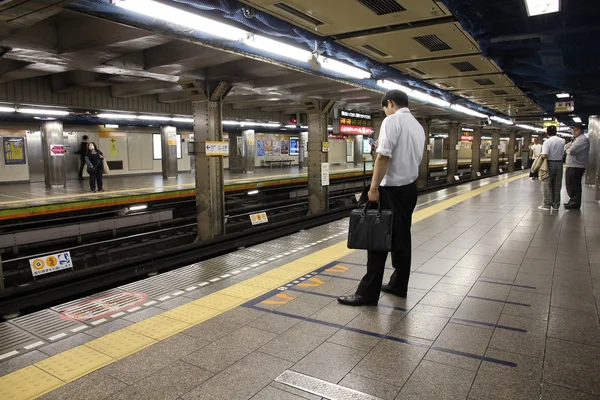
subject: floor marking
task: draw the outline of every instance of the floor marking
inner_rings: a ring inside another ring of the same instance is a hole
[[[287,370],[276,378],[275,381],[300,390],[309,393],[328,399],[339,400],[343,399],[364,400],[381,400],[380,398],[342,386],[292,371]]]
[[[165,296],[164,296],[158,299],[160,301],[165,301],[171,298],[171,296],[167,295]]]
[[[18,354],[20,353],[16,350],[13,350],[13,351],[0,355],[0,360],[2,360],[13,356]]]
[[[151,300],[153,301],[151,301],[144,303],[144,306],[151,306],[158,303],[156,302],[158,301]]]
[[[104,319],[101,319],[96,321],[92,321],[91,324],[93,325],[97,325],[107,321],[107,320],[103,318]]]
[[[75,333],[83,330],[88,329],[88,327],[86,326],[81,326],[71,329],[71,332]]]
[[[525,288],[532,289],[536,289],[536,287],[532,286],[522,285],[507,283],[491,281],[483,280],[479,280],[479,282],[481,282],[493,284],[510,286],[515,287]]]
[[[197,285],[200,287],[203,287],[210,284],[208,283],[210,282],[203,282]]]
[[[250,267],[245,267],[241,268],[241,270],[246,271],[250,269]]]
[[[112,317],[110,318],[117,318],[123,315],[125,315],[125,313],[123,312],[119,312],[110,316]],[[130,312],[131,312],[131,310],[127,310]],[[138,307],[137,307],[138,309],[140,308]]]
[[[223,278],[223,279],[233,276],[230,274],[226,274],[224,275],[223,275],[219,278]]]
[[[138,306],[127,310],[130,314],[131,313],[138,311],[142,309],[143,308]],[[123,312],[122,314],[124,314]]]
[[[527,331],[528,330],[502,325],[496,324],[477,321],[464,319],[460,318],[453,318],[452,317],[451,322],[455,321],[462,322],[479,325],[491,327],[519,332],[526,333]]]
[[[494,302],[504,303],[506,304],[517,305],[527,307],[531,307],[531,305],[530,304],[515,302],[508,301],[495,299],[482,297],[476,296],[467,296],[465,297],[470,298],[482,300]]]
[[[216,278],[209,280],[209,281],[213,283],[218,281],[222,278]]]
[[[27,350],[30,350],[36,347],[38,347],[45,344],[46,343],[42,341],[38,341],[38,342],[33,343],[29,345],[23,347]]]
[[[54,341],[67,336],[67,334],[65,333],[59,333],[61,334],[54,335],[48,338],[50,341]]]
[[[172,296],[178,296],[185,293],[185,291],[179,291],[172,293]]]
[[[242,272],[240,270],[236,270],[231,272],[232,275],[236,275]]]
[[[189,292],[197,289],[197,286],[191,286],[193,287],[189,287],[185,289],[185,290]]]

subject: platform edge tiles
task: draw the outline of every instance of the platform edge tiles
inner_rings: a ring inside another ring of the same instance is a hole
[[[312,272],[321,267],[353,253],[343,241],[336,244],[211,294],[127,327],[111,333],[91,342],[60,353],[37,363],[8,374],[0,378],[0,399],[13,400],[36,398],[116,361],[223,313],[246,303],[251,300],[264,295],[284,285],[290,281]],[[413,216],[413,222],[421,221],[468,199],[527,176],[526,174],[520,174],[443,201],[418,211]]]

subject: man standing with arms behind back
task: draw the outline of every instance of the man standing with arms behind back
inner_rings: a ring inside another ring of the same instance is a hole
[[[552,208],[555,212],[560,206],[560,196],[562,187],[563,169],[563,158],[565,146],[565,140],[557,136],[557,131],[555,126],[548,126],[547,131],[548,139],[543,143],[543,147],[541,157],[546,158],[548,162],[548,178],[544,180],[542,184],[543,194],[543,204],[537,208],[548,211]]]
[[[383,204],[393,212],[393,238],[395,251],[392,252],[392,264],[395,270],[388,285],[382,285],[388,252],[368,251],[367,271],[354,295],[338,297],[338,301],[342,304],[356,306],[377,304],[382,291],[406,298],[411,264],[411,230],[412,216],[417,200],[417,189],[416,182],[425,143],[425,135],[423,127],[413,116],[408,108],[408,96],[400,90],[390,90],[383,97],[382,104],[386,117],[381,126],[371,186],[368,195],[368,200],[377,204],[380,200],[380,189],[385,192],[385,198],[391,204]]]
[[[582,180],[589,157],[590,146],[589,139],[584,135],[582,126],[578,125],[573,128],[573,141],[565,146],[567,155],[566,162],[566,176],[565,181],[568,194],[570,198],[569,202],[565,204],[565,209],[580,209],[582,198]]]

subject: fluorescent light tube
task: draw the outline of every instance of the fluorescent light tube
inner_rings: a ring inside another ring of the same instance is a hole
[[[146,205],[137,205],[133,206],[130,206],[129,209],[131,211],[135,211],[147,209],[148,206]]]
[[[0,108],[0,112],[15,112],[15,108],[13,107],[9,107],[1,106]]]
[[[574,122],[579,123],[583,122],[582,121],[580,117],[574,117],[572,118]]]
[[[397,89],[402,91],[406,93],[409,97],[425,103],[429,103],[445,108],[450,108],[451,104],[442,99],[437,98],[430,95],[413,89],[406,86],[402,85],[386,80],[382,80],[377,82],[378,85],[387,89]]]
[[[560,0],[525,0],[526,7],[528,16],[533,16],[552,13],[560,11]]]
[[[484,114],[468,108],[461,105],[455,104],[451,104],[450,108],[457,112],[469,115],[480,118],[487,118],[488,116]]]
[[[45,116],[43,115],[64,116],[69,114],[69,112],[68,111],[53,109],[44,109],[24,108],[19,108],[18,111],[20,113],[31,114],[36,115],[40,115]]]
[[[99,119],[100,118],[111,119],[136,119],[137,117],[136,115],[126,114],[103,113],[102,113],[98,114]]]
[[[569,93],[560,93],[555,95],[557,96],[555,97],[560,98],[569,98],[571,97]]]
[[[291,129],[295,129],[296,127],[296,125],[285,125],[285,128]]]
[[[529,125],[522,124],[518,124],[515,126],[524,129],[530,130],[538,132],[545,132],[545,130],[544,129]]]
[[[170,117],[160,116],[141,115],[137,116],[137,119],[143,120],[162,121],[170,121],[171,119]]]
[[[119,125],[115,124],[105,124],[104,127],[107,128],[119,128]]]
[[[343,62],[334,59],[321,56],[319,60],[323,69],[332,71],[336,73],[344,75],[357,79],[367,79],[371,77],[371,73]]]
[[[252,191],[248,191],[247,194],[250,195],[255,195],[259,193],[259,190],[250,190]]]
[[[512,125],[515,124],[511,121],[500,117],[495,116],[491,116],[490,119],[493,121],[504,124],[508,125]]]
[[[192,123],[194,122],[193,118],[175,117],[170,119],[175,122],[188,123]]]

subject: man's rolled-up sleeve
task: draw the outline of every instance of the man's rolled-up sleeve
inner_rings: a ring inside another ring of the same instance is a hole
[[[393,134],[388,127],[389,123],[389,116],[383,120],[380,130],[379,138],[378,143],[377,153],[389,158],[392,158],[392,152],[396,143],[397,139],[396,135]]]

